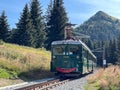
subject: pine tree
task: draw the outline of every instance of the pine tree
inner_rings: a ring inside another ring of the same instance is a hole
[[[7,42],[12,43],[16,43],[15,38],[16,30],[17,32],[16,28],[12,28],[10,32],[10,34],[9,41]]]
[[[65,9],[63,5],[63,0],[54,0],[53,7],[52,9],[50,18],[47,24],[48,29],[47,30],[47,38],[48,36],[47,42],[48,46],[47,44],[47,49],[50,49],[52,41],[59,40],[65,39],[64,38],[64,28],[68,20],[67,15]]]
[[[117,60],[116,55],[116,42],[117,41],[113,40],[114,41],[110,40],[109,47],[109,63],[115,64]]]
[[[32,29],[33,31],[32,24],[30,19],[29,8],[28,10],[28,5],[26,4],[23,10],[23,12],[18,23],[17,24],[17,29],[15,30],[13,36],[14,34],[14,43],[16,43],[20,45],[31,46],[32,46],[32,42],[33,36],[32,38],[33,33]]]
[[[8,35],[9,27],[7,20],[7,16],[5,15],[5,11],[3,11],[0,17],[0,39],[4,41],[8,41],[7,40]]]
[[[116,55],[117,47],[117,43],[115,38],[113,41],[113,48],[112,49],[114,50],[113,55],[113,62],[114,60],[113,64],[116,64],[117,60],[117,53]]]
[[[53,0],[50,0],[50,2],[47,9],[45,17],[45,27],[46,25],[45,29],[46,35],[47,37],[47,35],[49,32],[48,28],[49,30],[49,26],[47,26],[47,25],[50,20],[51,15],[53,7]],[[48,37],[47,38],[46,36],[45,47],[46,49],[47,45],[48,41],[47,42]]]
[[[107,45],[105,48],[105,58],[107,63],[109,63],[109,54],[108,56],[109,52]]]
[[[117,59],[118,64],[120,64],[120,34],[117,40],[117,47],[116,51]]]
[[[46,40],[45,26],[44,17],[42,16],[42,12],[40,4],[38,1],[39,0],[32,0],[30,10],[30,14],[31,14],[30,18],[31,18],[34,29],[34,42],[33,40],[34,47],[39,48],[39,47],[43,47],[44,46],[45,38]]]
[[[46,24],[49,22],[51,15],[53,7],[53,2],[54,1],[50,0],[50,4],[49,4],[46,12],[45,19]]]
[[[93,47],[92,40],[89,39],[87,42],[87,45],[92,51]]]
[[[112,47],[112,40],[110,40],[108,50],[109,52],[109,56],[108,63],[112,63],[112,56],[113,52]]]

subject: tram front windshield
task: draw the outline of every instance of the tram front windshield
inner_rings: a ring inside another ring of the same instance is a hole
[[[56,45],[54,46],[53,47],[53,55],[75,55],[79,54],[79,46],[77,45]]]

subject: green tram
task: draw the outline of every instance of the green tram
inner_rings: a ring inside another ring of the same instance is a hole
[[[96,65],[96,57],[86,45],[80,40],[63,40],[61,41],[56,41],[52,42],[51,49],[52,53],[51,66],[51,72],[54,72],[61,75],[70,76],[74,76],[84,74],[90,72],[92,72],[94,68]]]

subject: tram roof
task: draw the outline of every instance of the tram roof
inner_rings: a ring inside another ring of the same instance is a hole
[[[96,57],[89,48],[85,43],[80,40],[79,41],[82,45],[82,47],[83,45],[85,49],[89,51],[88,52],[96,59]]]
[[[88,49],[88,51],[96,60],[96,57],[88,47],[85,43],[80,40],[63,40],[59,41],[53,41],[52,44],[53,45],[66,44],[78,44],[76,45],[81,44],[87,51]]]
[[[53,45],[66,44],[82,44],[78,41],[74,40],[63,40],[59,41],[53,41],[52,44]]]

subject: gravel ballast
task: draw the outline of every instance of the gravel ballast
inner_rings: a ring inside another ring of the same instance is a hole
[[[87,75],[84,77],[82,77],[78,79],[74,80],[62,85],[58,86],[51,90],[86,90],[84,89],[86,84],[87,84],[87,78],[91,75],[92,75],[94,74],[90,74],[88,75]]]

